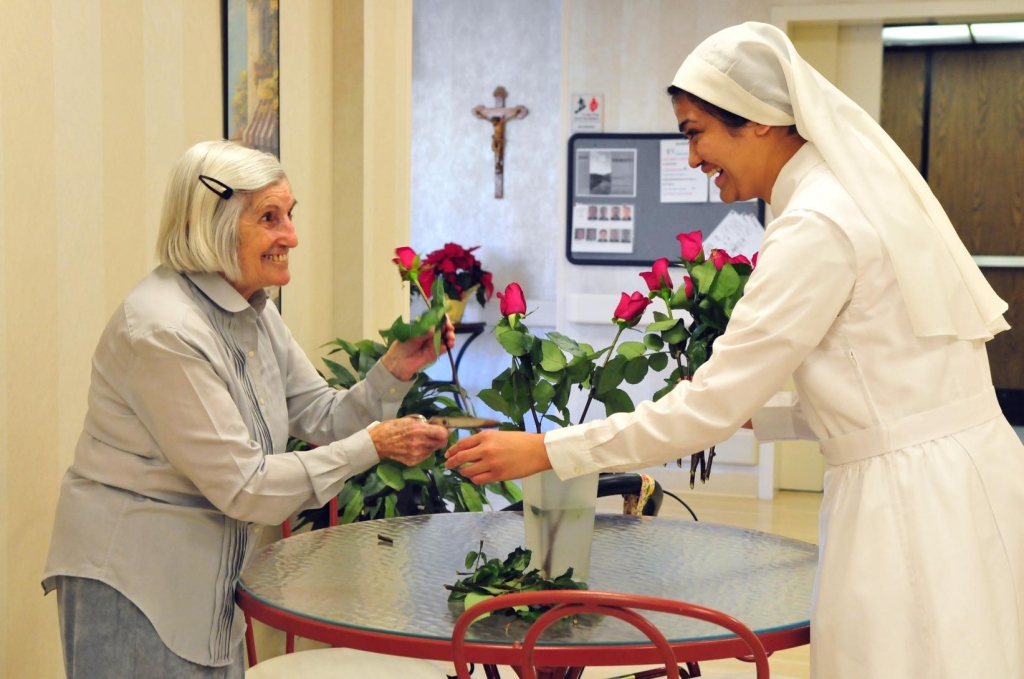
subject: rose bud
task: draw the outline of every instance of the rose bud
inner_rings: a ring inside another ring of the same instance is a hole
[[[698,230],[690,233],[684,233],[677,235],[677,239],[680,243],[681,247],[681,258],[686,261],[691,262],[697,262],[702,257],[703,253],[702,232]]]
[[[631,296],[623,292],[621,295],[620,301],[613,314],[613,322],[621,323],[628,327],[632,327],[638,323],[644,311],[652,302],[647,296],[636,290]]]
[[[746,256],[740,254],[729,259],[729,262],[733,264],[745,264],[750,265],[751,263]]]
[[[730,257],[724,250],[718,249],[713,249],[710,254],[710,259],[713,263],[716,269],[717,270],[721,270],[725,263],[730,262]]]
[[[395,252],[397,256],[392,261],[399,266],[403,273],[410,270],[414,269],[417,263],[418,257],[417,253],[410,247],[399,247]]]
[[[668,258],[661,258],[654,262],[650,272],[641,272],[640,275],[645,281],[652,292],[660,291],[664,289],[669,290],[673,289],[673,284],[669,275],[669,262]]]
[[[500,301],[500,311],[503,316],[508,317],[517,314],[526,314],[526,301],[522,289],[518,283],[513,282],[508,285],[503,293],[499,292],[497,295]]]
[[[685,276],[684,278],[685,294],[688,299],[693,299],[694,288],[692,280],[689,276]]]
[[[754,253],[753,258],[752,256],[751,264],[752,270],[756,268],[758,259],[758,254],[760,253]]]

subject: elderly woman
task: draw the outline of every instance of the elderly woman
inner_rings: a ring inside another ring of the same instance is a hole
[[[714,176],[724,202],[762,198],[772,210],[757,267],[711,359],[658,403],[644,402],[634,412],[542,435],[497,431],[465,439],[450,450],[448,463],[480,483],[520,477],[553,467],[562,479],[603,470],[640,469],[693,453],[725,439],[751,418],[758,439],[817,438],[828,465],[820,522],[820,556],[811,621],[811,675],[825,679],[998,677],[1021,678],[1024,661],[1024,447],[1000,411],[993,390],[985,343],[1005,328],[1005,306],[982,277],[926,183],[895,144],[870,117],[809,66],[779,29],[763,24],[745,24],[713,34],[684,61],[669,89],[680,131],[690,139],[690,164]],[[772,395],[792,373],[798,394]]]
[[[263,288],[289,283],[289,251],[299,243],[291,215],[296,203],[281,165],[273,156],[226,142],[205,142],[191,147],[173,168],[165,196],[158,247],[161,264],[132,290],[107,324],[94,355],[88,411],[72,464],[64,477],[43,585],[47,593],[56,588],[66,669],[69,677],[241,678],[244,618],[236,612],[233,597],[238,575],[255,549],[261,524],[278,524],[298,510],[325,505],[349,479],[386,457],[413,466],[447,442],[447,429],[409,418],[393,419],[417,372],[436,358],[431,335],[393,344],[364,380],[347,392],[328,387],[292,337]],[[319,447],[296,453],[285,452],[289,433]],[[454,342],[450,325],[444,343]]]

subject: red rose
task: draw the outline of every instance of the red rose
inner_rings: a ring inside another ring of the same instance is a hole
[[[703,252],[702,233],[700,230],[688,233],[684,233],[677,235],[677,239],[680,243],[681,247],[681,258],[686,261],[694,263]]]
[[[526,314],[526,304],[524,295],[522,289],[518,283],[513,282],[508,285],[503,293],[497,293],[500,303],[500,310],[502,315],[506,317],[516,314]]]
[[[751,263],[752,270],[756,268],[759,253],[754,253]]]
[[[645,281],[652,292],[659,291],[663,289],[671,290],[674,287],[668,271],[669,267],[669,262],[668,258],[661,258],[654,262],[650,272],[641,272],[640,275]]]
[[[723,250],[717,249],[713,249],[710,254],[710,259],[713,263],[716,269],[717,270],[721,270],[725,263],[730,261],[729,255]]]
[[[685,294],[688,299],[692,299],[694,290],[693,282],[689,276],[685,276],[684,279]]]
[[[749,259],[745,256],[741,254],[730,258],[729,262],[733,264],[745,264],[750,265],[751,263]]]
[[[492,274],[489,272],[482,272],[480,281],[484,288],[487,302],[492,298],[494,292],[494,288],[492,280]]]
[[[399,247],[395,252],[397,256],[392,261],[400,267],[400,268],[407,271],[412,269],[415,264],[417,253],[410,247]]]
[[[625,323],[631,326],[637,324],[644,311],[652,302],[647,296],[638,291],[630,296],[623,292],[621,295],[620,301],[613,314],[613,320]]]

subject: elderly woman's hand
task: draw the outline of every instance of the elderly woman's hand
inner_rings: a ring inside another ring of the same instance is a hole
[[[448,439],[448,429],[440,425],[430,424],[422,419],[411,417],[404,417],[385,421],[369,430],[369,434],[378,454],[381,459],[391,459],[408,466],[413,466],[424,460],[431,454],[445,445]]]
[[[434,332],[428,332],[421,336],[413,338],[403,342],[393,342],[381,360],[385,367],[397,378],[403,381],[411,380],[421,370],[435,361],[438,356],[434,349]],[[442,331],[442,349],[455,347],[454,326],[446,319]]]

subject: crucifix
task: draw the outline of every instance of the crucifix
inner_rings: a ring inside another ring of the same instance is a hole
[[[503,161],[505,140],[504,135],[505,124],[510,120],[525,117],[528,113],[528,109],[522,105],[510,108],[505,107],[507,92],[503,87],[498,86],[493,93],[495,100],[495,106],[491,108],[484,107],[483,105],[475,107],[471,112],[476,116],[491,123],[494,128],[492,140],[492,149],[495,155],[495,198],[500,200],[503,196]]]

